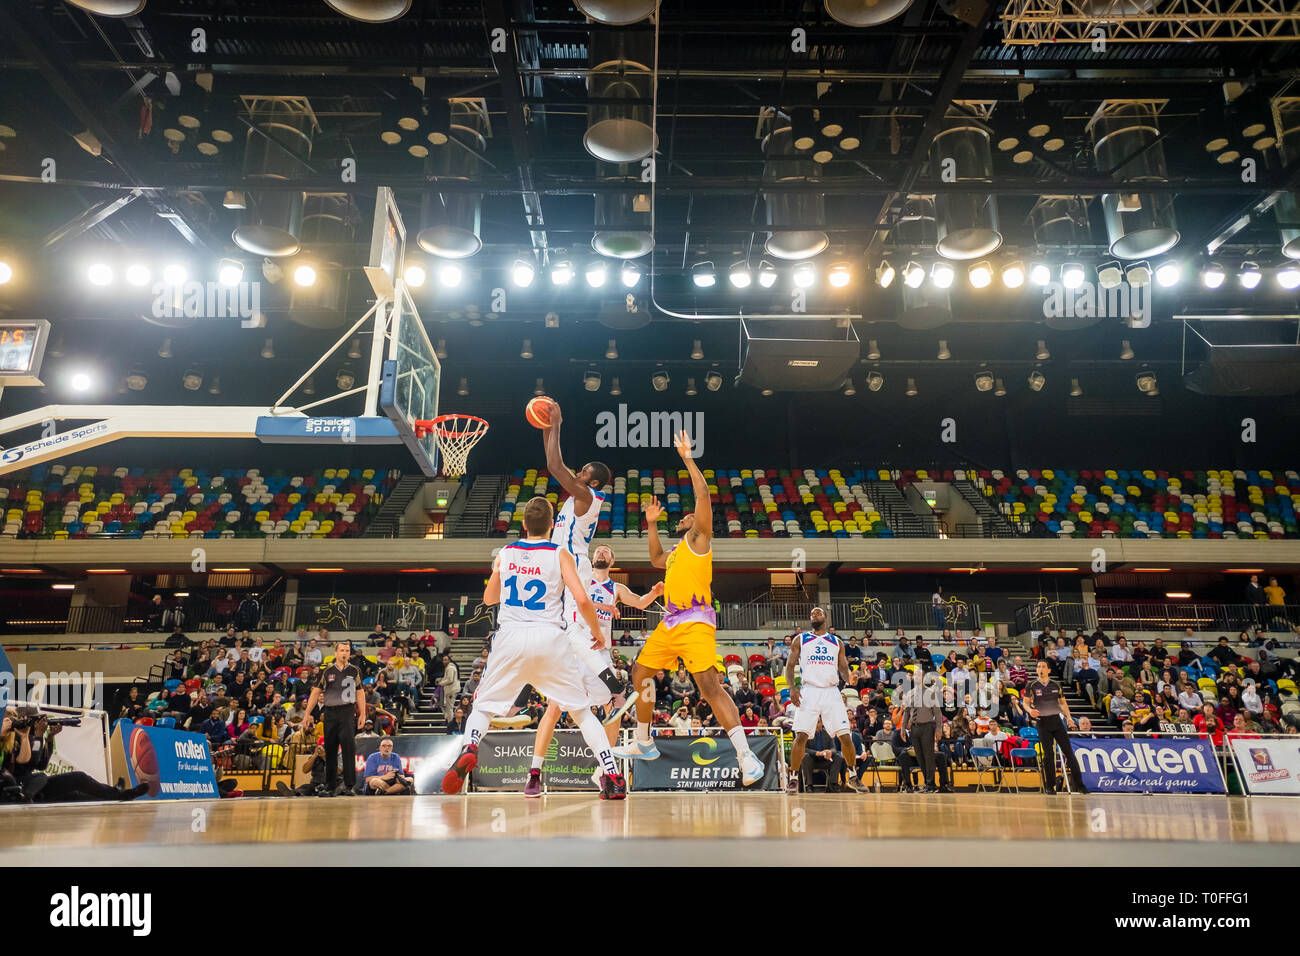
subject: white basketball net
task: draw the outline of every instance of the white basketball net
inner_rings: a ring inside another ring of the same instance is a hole
[[[449,477],[459,478],[465,474],[469,452],[488,431],[489,425],[484,419],[466,415],[446,415],[434,420],[432,430],[436,444],[442,457],[442,471]]]

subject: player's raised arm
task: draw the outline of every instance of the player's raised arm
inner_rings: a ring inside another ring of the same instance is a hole
[[[713,529],[713,517],[710,493],[707,482],[692,456],[691,442],[687,434],[683,429],[675,438],[675,447],[686,466],[692,480],[693,493],[695,497],[695,523],[688,533],[688,537],[693,534],[702,545],[707,546],[711,540]]]
[[[592,649],[604,648],[603,629],[597,609],[588,596],[587,589],[582,582],[577,571],[576,559],[568,550],[560,549],[558,553],[562,580],[575,602],[578,612],[587,623],[593,639]]]
[[[644,511],[647,527],[650,560],[652,565],[657,568],[666,568],[667,559],[658,534],[657,520],[663,510],[662,506],[657,497],[652,497]]]
[[[616,584],[616,598],[618,602],[640,609],[645,609],[659,597],[663,594],[664,586],[662,581],[656,583],[652,589],[644,595],[638,596],[623,584]]]
[[[559,405],[553,399],[549,405],[550,415],[550,425],[543,430],[547,470],[573,499],[577,513],[583,513],[592,505],[592,491],[590,487],[579,480],[574,473],[563,461],[560,446],[560,428],[562,417]]]

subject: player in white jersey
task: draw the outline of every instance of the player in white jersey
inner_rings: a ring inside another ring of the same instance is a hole
[[[611,714],[605,724],[608,741],[612,747],[618,735],[618,719],[613,716],[624,702],[623,689],[612,695],[599,672],[608,669],[612,675],[612,660],[609,649],[612,645],[612,622],[617,613],[617,602],[643,610],[664,592],[660,581],[646,595],[637,595],[624,585],[610,580],[609,576],[614,560],[612,548],[603,544],[596,547],[592,556],[592,574],[588,596],[597,610],[601,626],[599,634],[604,648],[598,652],[599,671],[584,660],[582,665],[585,689],[591,698],[607,708]],[[555,729],[562,711],[558,703],[552,700],[538,725],[533,751],[532,768],[524,792],[526,797],[541,796],[541,769]],[[577,618],[576,609],[570,617]]]
[[[549,404],[549,426],[543,430],[547,469],[570,496],[562,505],[551,536],[553,542],[573,554],[577,564],[579,576],[584,584],[592,579],[592,566],[588,552],[606,496],[601,489],[612,480],[609,466],[599,461],[589,462],[575,474],[564,462],[560,450],[560,428],[562,416],[559,404],[551,400]],[[623,690],[614,676],[607,655],[593,650],[595,634],[588,631],[581,617],[572,614],[569,623],[571,645],[574,652],[583,662],[584,668],[598,675],[608,690],[601,698],[601,702]]]
[[[791,700],[796,709],[793,725],[795,736],[790,762],[791,774],[786,786],[789,792],[797,792],[797,781],[808,739],[816,731],[819,719],[830,734],[838,737],[849,772],[846,776],[846,786],[853,791],[858,789],[854,783],[855,753],[845,703],[839,688],[840,681],[849,682],[851,677],[843,644],[835,634],[828,632],[826,615],[822,607],[814,607],[810,613],[812,629],[803,632],[792,642],[785,672]],[[801,685],[796,687],[795,666],[800,669]]]
[[[484,593],[484,604],[500,604],[498,627],[464,732],[465,744],[441,783],[444,794],[459,793],[468,774],[476,767],[478,743],[494,717],[506,712],[524,685],[530,684],[549,699],[574,714],[584,738],[604,772],[600,779],[602,799],[624,799],[627,793],[599,719],[591,710],[596,702],[587,695],[579,662],[570,650],[565,631],[566,603],[573,602],[593,633],[600,633],[600,619],[581,582],[573,556],[549,540],[555,510],[545,498],[533,497],[524,508],[524,537],[501,549]]]

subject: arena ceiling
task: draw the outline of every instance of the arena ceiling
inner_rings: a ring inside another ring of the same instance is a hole
[[[476,371],[517,380],[526,395],[537,377],[605,362],[606,339],[622,335],[625,376],[688,357],[697,338],[731,381],[738,370],[738,315],[786,316],[824,338],[850,327],[869,366],[872,340],[921,374],[951,357],[970,371],[990,362],[1021,384],[1049,338],[1053,354],[1133,379],[1122,342],[1135,342],[1140,358],[1184,372],[1183,314],[1251,317],[1246,344],[1294,345],[1295,292],[1276,283],[1300,152],[1284,140],[1300,53],[1300,16],[1277,3],[1164,0],[923,0],[870,3],[851,0],[663,0],[657,18],[637,19],[638,0],[352,0],[352,12],[398,18],[378,24],[340,14],[348,0],[36,0],[0,9],[0,125],[0,244],[16,275],[0,295],[7,313],[54,319],[63,355],[101,355],[116,386],[138,365],[151,385],[120,400],[180,400],[181,365],[202,365],[205,378],[239,376],[260,398],[261,378],[245,374],[272,338],[275,359],[301,366],[365,310],[370,290],[358,269],[368,258],[376,187],[392,187],[409,230],[442,237],[416,299],[432,338],[453,342],[446,380]],[[1155,295],[1150,328],[1123,315],[1052,316],[1043,295],[1003,289],[996,275],[1012,261],[1094,269],[1116,257],[1119,239],[1106,220],[1104,197],[1139,197],[1155,234],[1178,236],[1172,249],[1149,243],[1119,265],[1177,259],[1185,278]],[[87,290],[81,274],[98,256],[122,271],[133,256],[158,271],[178,257],[201,279],[229,258],[268,278],[260,323],[214,325],[151,313],[148,289]],[[231,237],[254,216],[294,220],[288,196],[299,197],[292,233],[325,280],[310,293],[269,277],[298,259],[266,257]],[[780,275],[771,289],[730,287],[727,269],[768,264]],[[629,320],[619,258],[652,245],[654,251],[632,259],[642,274]],[[792,274],[810,251],[818,275],[797,306]],[[652,177],[641,160],[641,123],[652,123],[658,141]],[[582,280],[597,251],[614,271],[602,289]],[[989,289],[971,289],[966,269],[987,260],[996,274]],[[522,259],[538,271],[530,289],[511,287],[511,265]],[[568,260],[579,274],[567,289],[551,285],[548,270]],[[1266,279],[1248,291],[1236,279],[1244,262],[1259,262]],[[953,288],[929,293],[935,263],[955,268]],[[1196,272],[1214,261],[1229,281],[1207,292]],[[912,261],[928,275],[920,290],[904,292],[901,273]],[[448,260],[464,270],[459,287],[441,287],[434,277]],[[284,118],[309,149],[288,148],[273,127]],[[712,263],[718,284],[703,290],[691,279],[698,264]],[[1115,153],[1114,144],[1139,125],[1136,152]],[[889,288],[876,282],[883,261],[901,275]],[[827,283],[835,264],[850,275],[843,288]],[[563,324],[546,346],[548,313]],[[494,312],[495,289],[511,304]]]

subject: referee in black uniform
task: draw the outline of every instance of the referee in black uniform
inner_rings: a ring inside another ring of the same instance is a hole
[[[1088,793],[1083,784],[1079,765],[1073,752],[1067,728],[1075,725],[1059,685],[1051,679],[1049,663],[1040,659],[1037,664],[1037,679],[1029,684],[1025,691],[1029,697],[1027,710],[1036,721],[1043,754],[1040,765],[1045,792],[1056,792],[1058,785],[1054,744],[1059,744],[1065,757],[1073,793]]]
[[[340,746],[343,754],[343,779],[348,793],[354,793],[356,781],[356,731],[365,725],[365,698],[361,690],[361,677],[358,668],[350,663],[351,645],[346,640],[336,643],[335,657],[331,665],[321,671],[311,691],[302,727],[309,730],[314,727],[313,712],[319,699],[323,704],[324,741],[326,781],[322,796],[334,796],[338,783],[338,763]]]

